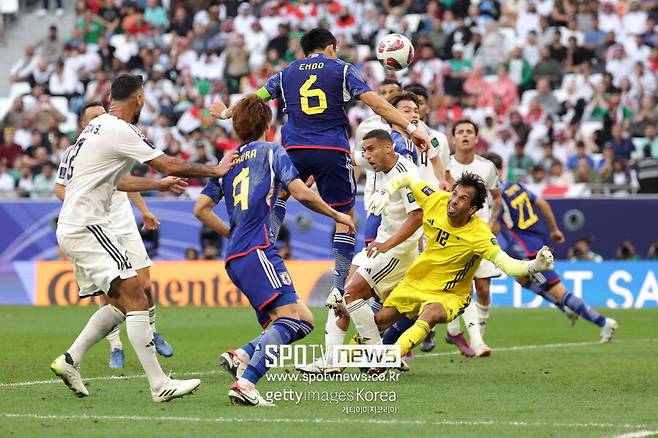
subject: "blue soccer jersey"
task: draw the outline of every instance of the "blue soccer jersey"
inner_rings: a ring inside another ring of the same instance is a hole
[[[282,147],[274,143],[255,141],[242,146],[238,150],[239,156],[236,160],[236,165],[221,180],[212,177],[201,193],[209,197],[217,204],[224,197],[230,221],[230,236],[228,244],[226,262],[245,255],[255,250],[268,248],[272,243],[270,239],[270,219],[271,209],[276,199],[282,183],[285,187],[300,175]]]
[[[544,219],[541,213],[536,206],[535,202],[537,198],[533,193],[525,188],[522,184],[514,182],[507,182],[501,185],[500,189],[503,200],[509,213],[508,223],[505,224],[510,237],[523,247],[527,256],[534,256],[539,249],[548,241],[548,228]]]
[[[393,142],[394,146],[394,150],[402,156],[413,162],[414,164],[418,165],[418,156],[416,147],[412,140],[406,138],[399,132],[395,130],[392,130],[391,135]]]
[[[349,123],[344,107],[351,99],[371,90],[352,65],[339,60],[328,58],[322,54],[316,54],[304,59],[295,61],[285,69],[269,78],[264,87],[272,98],[283,98],[284,109],[289,119],[282,129],[282,142],[286,150],[306,148],[313,149],[332,149],[350,152],[347,130]]]

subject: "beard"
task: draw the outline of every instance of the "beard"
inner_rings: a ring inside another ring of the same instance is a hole
[[[133,116],[131,122],[133,124],[137,124],[139,120],[141,112],[141,108],[140,108],[133,113]]]

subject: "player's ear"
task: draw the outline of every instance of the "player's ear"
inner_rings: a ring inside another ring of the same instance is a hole
[[[337,50],[335,45],[331,44],[329,44],[329,45],[325,47],[324,52],[327,56],[333,58],[337,57]]]

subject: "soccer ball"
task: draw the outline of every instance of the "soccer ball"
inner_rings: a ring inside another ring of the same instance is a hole
[[[380,63],[386,70],[393,71],[398,71],[407,67],[412,61],[414,57],[414,48],[409,39],[398,33],[386,35],[377,45],[376,50],[376,55]]]

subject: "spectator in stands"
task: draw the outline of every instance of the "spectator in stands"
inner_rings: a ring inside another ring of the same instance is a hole
[[[55,165],[48,161],[41,165],[40,172],[34,177],[32,189],[30,195],[34,199],[54,198],[55,176],[54,171]]]
[[[464,46],[460,43],[457,43],[452,46],[452,58],[448,61],[449,68],[445,82],[445,92],[452,96],[460,96],[463,92],[463,85],[470,72],[473,67],[471,61],[463,59]]]
[[[628,194],[631,182],[630,177],[627,166],[625,161],[618,159],[613,160],[612,173],[605,182],[611,185],[611,193],[622,194]]]
[[[574,177],[574,182],[588,185],[592,193],[601,193],[601,178],[599,173],[593,169],[588,160],[589,157],[579,157],[575,166],[572,170]]]
[[[545,78],[549,80],[551,86],[556,87],[560,86],[562,80],[563,70],[562,65],[556,60],[552,58],[549,49],[543,46],[540,50],[540,61],[534,66],[532,76],[534,81],[538,82],[540,78]]]
[[[555,187],[568,187],[575,182],[572,174],[564,171],[564,167],[561,161],[557,160],[554,160],[550,167],[550,175],[548,181],[549,185]]]
[[[532,81],[532,68],[530,64],[523,56],[523,48],[520,46],[516,46],[511,53],[510,59],[507,64],[507,68],[509,72],[510,77],[518,87],[519,92],[522,92],[530,88]]]
[[[26,81],[36,66],[38,61],[38,57],[35,53],[34,45],[25,45],[23,56],[19,60],[14,63],[10,69],[10,80],[13,82],[17,82]]]
[[[581,159],[585,159],[590,169],[595,169],[595,163],[593,159],[587,154],[585,144],[583,141],[577,141],[576,146],[575,155],[570,156],[567,162],[567,169],[572,170],[576,168],[578,164]]]
[[[658,125],[658,110],[655,104],[655,98],[653,94],[645,95],[640,99],[640,105],[639,110],[633,114],[632,123],[630,127],[631,135],[634,137],[640,137],[645,135],[646,126],[651,125]]]
[[[192,247],[190,247],[186,249],[185,254],[185,259],[188,260],[199,260],[199,254],[196,248]]]
[[[568,254],[568,258],[572,261],[585,261],[602,262],[603,260],[602,256],[592,251],[591,247],[590,238],[582,237],[577,240],[572,248],[569,249]]]
[[[47,60],[49,64],[52,64],[62,57],[63,53],[63,44],[58,35],[58,28],[54,25],[49,26],[49,27],[47,36],[38,41],[35,45],[39,56]]]
[[[8,173],[7,168],[6,161],[4,158],[0,158],[0,198],[4,198],[13,197],[15,194],[16,182],[12,176]]]
[[[488,150],[497,154],[500,155],[504,162],[508,162],[510,158],[515,152],[515,146],[518,141],[512,129],[508,126],[502,126],[498,128],[496,139],[489,146]]]
[[[658,260],[658,241],[650,245],[648,251],[647,255],[647,259],[652,260]]]
[[[622,125],[617,123],[612,126],[611,133],[611,137],[608,143],[611,145],[614,151],[614,155],[615,159],[621,160],[624,162],[628,162],[631,158],[632,153],[636,150],[630,138],[624,136]]]
[[[623,129],[629,129],[633,114],[632,108],[625,106],[621,103],[621,90],[614,87],[608,92],[605,87],[605,81],[597,87],[594,98],[589,105],[591,109],[591,117],[595,120],[602,120],[604,125],[600,140],[604,143],[610,139],[612,128],[614,124],[620,124]]]
[[[619,248],[617,249],[616,254],[617,259],[623,261],[636,261],[640,260],[639,255],[637,255],[634,245],[629,240],[625,240]]]
[[[546,173],[544,168],[538,165],[532,167],[530,178],[526,185],[529,190],[534,193],[540,195],[542,194],[547,185],[546,178]]]
[[[557,99],[553,93],[551,88],[551,84],[547,78],[540,78],[537,82],[537,99],[539,100],[539,104],[547,116],[550,116],[559,112],[561,108],[560,103]]]
[[[514,152],[507,161],[508,174],[507,177],[508,181],[524,182],[528,179],[528,176],[534,165],[533,161],[529,156],[524,153],[524,143],[517,141],[514,146]]]
[[[638,148],[642,153],[645,157],[644,148],[648,146],[650,151],[649,156],[653,157],[658,158],[658,135],[657,128],[655,124],[646,124],[644,130],[644,136],[638,144]]]
[[[658,193],[658,157],[652,155],[650,145],[645,145],[643,149],[643,157],[641,158],[635,163],[634,168],[636,172],[639,185],[638,193],[646,194],[647,193],[652,193],[654,194]]]
[[[3,130],[3,140],[0,144],[0,161],[1,159],[8,168],[13,168],[15,160],[23,154],[23,150],[21,146],[14,142],[14,138],[15,128],[8,126]]]
[[[33,175],[30,166],[25,164],[20,167],[19,178],[17,182],[17,192],[20,197],[29,197],[31,192],[33,189]]]

